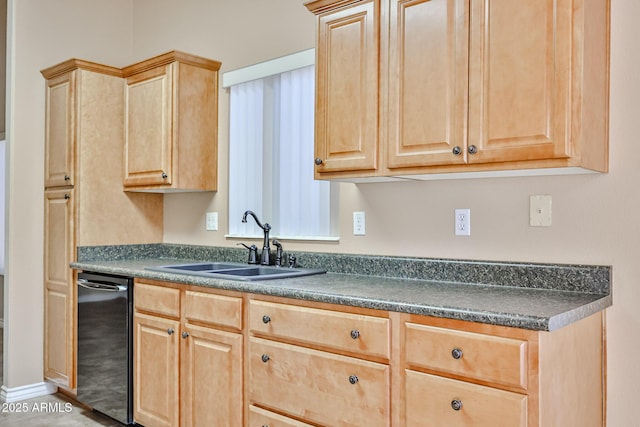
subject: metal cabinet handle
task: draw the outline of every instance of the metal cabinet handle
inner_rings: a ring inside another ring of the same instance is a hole
[[[323,164],[323,160],[321,158],[317,157],[316,159],[315,157],[315,164],[318,165],[318,166]]]
[[[263,323],[267,324],[270,323],[271,319],[269,315],[264,315],[262,318]]]
[[[173,328],[168,328],[167,331],[168,335],[172,335],[175,332]]]
[[[460,146],[456,146],[452,148],[452,153],[457,156],[461,155],[462,151],[461,147]]]
[[[350,374],[349,379],[350,384],[356,384],[359,380],[357,376],[355,375],[351,375]]]
[[[353,340],[358,339],[360,337],[360,333],[359,330],[355,329],[353,330],[351,330],[350,335]]]
[[[183,339],[185,339],[189,337],[189,333],[185,331],[184,333],[183,331],[181,335]]]
[[[461,359],[463,355],[463,351],[462,350],[458,348],[454,348],[451,352],[452,357],[455,359]]]
[[[164,179],[165,179],[169,176],[164,172],[163,171],[161,176],[163,180]]]
[[[451,401],[451,406],[453,410],[458,411],[462,408],[463,405],[461,401],[457,399],[455,399]]]
[[[270,359],[269,355],[265,354],[264,353],[261,357],[261,359],[263,363],[267,363]]]
[[[64,197],[65,200],[69,200],[70,199],[70,195],[69,194],[65,194]]]
[[[476,154],[478,151],[477,147],[474,145],[470,145],[468,148],[468,153],[474,155],[472,154]]]
[[[66,181],[70,181],[70,176],[68,175],[64,175],[64,180]]]

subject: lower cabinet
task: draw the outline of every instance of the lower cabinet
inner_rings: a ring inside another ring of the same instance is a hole
[[[137,280],[134,289],[135,422],[146,426],[357,427],[553,427],[564,426],[601,427],[605,425],[603,312],[551,332],[528,330],[463,321],[312,302],[277,297],[208,290],[200,287]]]
[[[186,287],[178,285],[164,287],[138,281],[134,285],[134,417],[136,423],[150,427],[161,426],[242,426],[243,414],[243,374],[242,298],[190,290]]]

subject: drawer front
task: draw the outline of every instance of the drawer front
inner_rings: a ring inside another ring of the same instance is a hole
[[[238,330],[242,330],[242,298],[224,296],[200,292],[186,291],[184,303],[186,320],[192,323],[202,323],[217,326],[222,326]]]
[[[408,365],[459,375],[501,385],[512,386],[525,390],[527,386],[528,365],[527,360],[527,341],[434,327],[410,323],[405,323],[405,337],[406,359]]]
[[[388,365],[358,359],[251,337],[249,356],[249,398],[252,403],[307,420],[311,423],[329,426],[337,426],[342,425],[376,427],[390,425],[390,370]]]
[[[249,408],[249,426],[264,427],[266,426],[271,427],[313,427],[312,425],[308,424],[262,409],[252,405]]]
[[[527,427],[527,396],[492,388],[413,371],[406,371],[406,426],[461,427]]]
[[[388,359],[390,353],[389,334],[389,319],[348,313],[253,300],[249,304],[249,327],[252,332],[262,334],[270,337],[296,341],[311,346],[366,355]]]
[[[172,288],[146,284],[141,282],[135,282],[134,287],[134,302],[136,310],[148,312],[176,318],[180,318],[180,290]]]

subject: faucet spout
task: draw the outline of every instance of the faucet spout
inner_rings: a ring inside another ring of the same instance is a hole
[[[247,223],[247,217],[248,215],[252,216],[259,227],[263,230],[264,236],[263,247],[261,257],[261,265],[270,265],[270,254],[269,237],[269,233],[271,226],[267,223],[262,224],[255,213],[250,210],[244,212],[242,219],[242,223]]]

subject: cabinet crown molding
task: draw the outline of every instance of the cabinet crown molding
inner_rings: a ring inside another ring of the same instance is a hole
[[[175,62],[179,62],[215,71],[219,70],[221,66],[221,62],[194,55],[174,50],[134,64],[133,64],[122,69],[122,73],[125,78],[157,67]]]
[[[106,65],[79,59],[73,58],[42,70],[41,73],[45,79],[50,79],[77,69],[82,69],[98,73],[119,77],[123,76],[122,70],[118,68]]]

